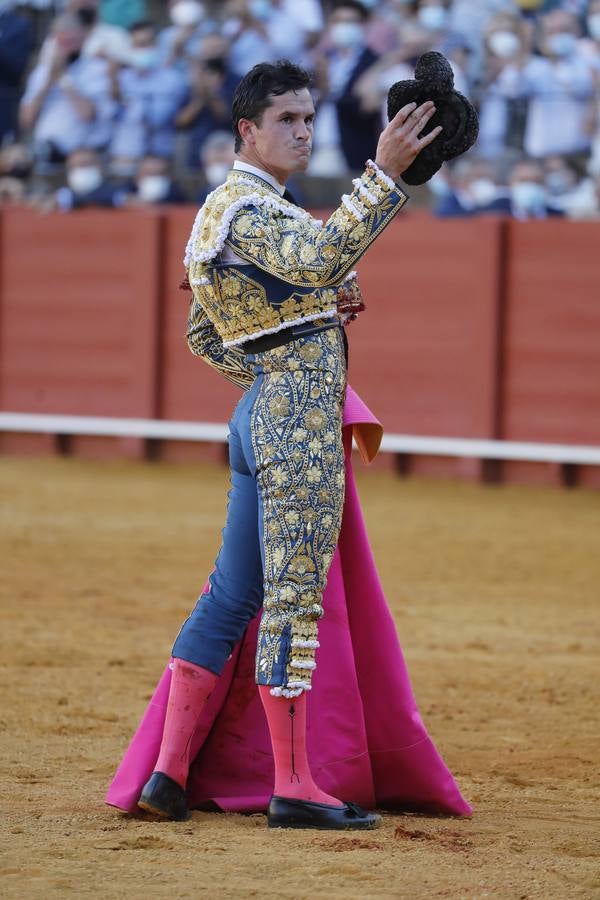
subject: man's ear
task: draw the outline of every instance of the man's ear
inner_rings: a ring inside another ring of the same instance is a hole
[[[248,119],[241,118],[238,122],[238,131],[244,143],[252,145],[255,143],[254,130],[255,132],[255,123]]]

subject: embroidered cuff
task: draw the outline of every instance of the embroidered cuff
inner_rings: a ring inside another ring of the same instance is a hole
[[[353,181],[354,189],[351,198],[353,204],[358,206],[364,217],[375,205],[379,205],[394,192],[399,196],[402,206],[409,199],[402,187],[395,182],[372,160],[367,160],[365,171],[361,176]]]
[[[390,190],[392,190],[397,186],[393,179],[386,174],[374,161],[368,159],[366,165],[367,171],[372,173],[378,182]]]

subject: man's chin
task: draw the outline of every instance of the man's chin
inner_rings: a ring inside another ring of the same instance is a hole
[[[295,164],[293,170],[291,170],[291,173],[301,172],[305,172],[309,166],[311,154],[305,154],[299,155],[298,161]]]

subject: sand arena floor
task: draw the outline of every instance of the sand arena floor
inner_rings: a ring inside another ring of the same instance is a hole
[[[379,472],[360,475],[359,485],[372,541],[425,723],[475,810],[472,820],[385,815],[382,829],[366,834],[266,831],[264,817],[195,813],[190,823],[156,823],[129,818],[103,805],[102,796],[160,672],[173,637],[213,562],[224,514],[227,473],[224,468],[1,458],[2,547],[1,876],[2,897],[227,898],[559,898],[600,896],[599,700],[600,494],[403,481]]]

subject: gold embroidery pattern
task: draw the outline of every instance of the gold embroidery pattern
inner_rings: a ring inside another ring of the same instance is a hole
[[[377,202],[372,204],[357,186],[329,219],[323,229],[313,220],[305,221],[274,214],[268,207],[259,206],[242,210],[234,217],[226,243],[247,261],[255,262],[267,271],[294,285],[309,285],[317,287],[340,283],[344,276],[408,199],[399,189],[392,190],[383,187],[374,170],[368,169],[358,181]]]
[[[369,165],[354,188],[324,226],[309,215],[281,198],[277,192],[259,179],[232,171],[226,183],[211,194],[197,216],[186,253],[189,280],[196,298],[214,324],[221,339],[227,345],[323,314],[333,315],[336,310],[336,287],[342,283],[347,272],[409,198],[395,185],[392,189],[380,172]],[[277,307],[270,303],[262,284],[243,274],[243,267],[219,267],[215,263],[226,242],[238,255],[281,280],[285,297],[285,284],[310,289],[308,293],[293,292]]]
[[[189,313],[187,337],[188,345],[192,353],[200,357],[230,381],[246,390],[253,384],[255,377],[252,364],[248,362],[245,354],[242,349],[235,347],[224,349],[222,341],[209,317],[196,299],[192,299]]]
[[[251,337],[258,333],[278,330],[307,316],[314,317],[336,310],[337,292],[331,288],[323,289],[303,295],[295,291],[279,306],[270,304],[263,286],[245,272],[246,266],[211,267],[203,265],[194,270],[203,272],[203,279],[209,284],[193,285],[195,296],[213,322],[223,342],[229,343]]]
[[[317,634],[317,621],[323,614],[322,595],[340,531],[344,496],[344,457],[341,428],[346,376],[341,330],[336,327],[255,356],[265,376],[253,407],[250,426],[257,469],[257,480],[262,500],[263,537],[265,552],[263,610],[257,643],[256,678],[258,684],[271,684],[276,662],[286,659],[284,686],[297,691],[310,688]]]

